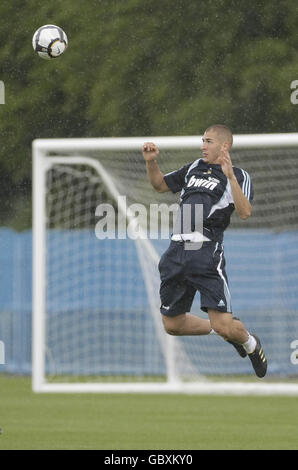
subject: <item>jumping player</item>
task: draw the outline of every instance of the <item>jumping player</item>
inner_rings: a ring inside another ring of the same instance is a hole
[[[230,222],[230,217],[234,209],[241,219],[247,219],[251,214],[251,202],[253,198],[253,188],[250,177],[246,171],[232,166],[229,152],[233,142],[233,137],[229,128],[223,125],[213,125],[204,132],[202,147],[202,157],[164,176],[157,163],[158,147],[152,142],[145,143],[142,148],[149,180],[156,191],[161,192],[171,191],[175,193],[181,191],[180,206],[181,213],[189,204],[191,219],[187,225],[191,228],[185,231],[182,222],[180,233],[174,233],[169,247],[160,259],[159,268],[161,281],[160,290],[162,320],[167,333],[173,335],[199,335],[218,334],[235,347],[241,357],[249,356],[257,377],[265,377],[267,369],[267,361],[258,337],[248,332],[242,322],[237,318],[232,316],[231,299],[225,267],[225,261],[223,247],[223,235]],[[197,290],[201,295],[201,309],[208,313],[209,319],[204,319],[189,313]],[[203,233],[198,233],[196,224],[193,218],[197,205],[203,206]],[[198,249],[186,249],[203,237],[203,241]]]

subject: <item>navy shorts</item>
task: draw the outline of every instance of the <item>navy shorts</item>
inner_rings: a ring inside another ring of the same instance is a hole
[[[201,301],[201,309],[207,313],[209,308],[221,312],[232,312],[231,300],[225,268],[225,261],[222,243],[212,241],[202,243],[202,248],[195,250],[187,250],[185,246],[184,242],[179,242],[171,241],[170,246],[162,256],[159,263],[159,269],[161,281],[160,290],[160,295],[161,303],[160,312],[165,315],[170,316],[175,316],[184,313],[190,312],[196,291],[200,291]]]

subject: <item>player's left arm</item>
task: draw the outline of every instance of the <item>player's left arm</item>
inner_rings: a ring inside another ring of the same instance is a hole
[[[233,196],[235,209],[237,213],[241,219],[247,219],[251,214],[252,207],[250,202],[243,192],[239,184],[234,172],[230,156],[228,151],[226,147],[223,147],[222,151],[221,162],[222,171],[226,176],[229,180]]]

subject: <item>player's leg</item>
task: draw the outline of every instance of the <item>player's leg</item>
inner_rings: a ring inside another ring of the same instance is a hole
[[[261,378],[265,376],[267,371],[267,361],[259,338],[255,335],[251,335],[246,329],[244,325],[240,320],[233,318],[231,313],[223,313],[212,309],[208,309],[208,313],[210,320],[211,327],[222,337],[233,344],[240,344],[246,351],[255,371],[256,375]]]
[[[225,313],[217,311],[218,310],[208,309],[208,315],[210,320],[211,326],[216,332],[226,340],[234,341],[234,342],[242,344],[248,340],[249,334],[246,329],[243,323],[239,320],[233,318],[232,313]]]
[[[225,269],[225,261],[222,244],[217,243],[205,244],[204,250],[199,250],[197,254],[197,270],[190,273],[190,279],[195,287],[201,292],[201,309],[209,314],[211,325],[215,332],[221,336],[231,344],[232,344],[242,358],[247,357],[247,350],[241,345],[249,339],[249,343],[255,343],[254,338],[250,338],[246,328],[240,320],[232,316],[231,296],[228,285],[228,281]],[[204,271],[200,274],[199,270],[202,265],[204,267],[208,275]]]
[[[216,326],[221,332],[221,336],[235,348],[239,355],[243,358],[247,357],[247,352],[238,338],[239,332],[242,337],[242,333],[244,333],[245,328],[241,321],[237,317],[232,317],[231,313],[227,314],[227,319],[224,324],[218,325],[218,316],[223,314],[219,312],[208,308],[208,313],[210,309],[210,314],[215,313],[214,322],[218,326]],[[230,332],[228,331],[231,329],[232,325],[236,326],[236,332],[233,333],[237,335],[237,340],[229,339]],[[248,337],[248,332],[246,337]]]
[[[171,335],[175,335],[179,336],[190,335],[190,336],[197,335],[207,335],[211,333],[212,329],[210,324],[210,320],[201,318],[191,314],[186,313],[173,316],[163,314],[162,317],[164,327],[167,333]]]

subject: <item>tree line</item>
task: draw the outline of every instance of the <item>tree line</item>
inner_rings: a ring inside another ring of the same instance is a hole
[[[71,0],[56,0],[55,5],[33,1],[7,0],[0,3],[0,78],[5,84],[5,105],[0,105],[1,146],[0,151],[0,184],[1,224],[23,229],[31,227],[31,186],[32,170],[31,143],[35,138],[170,135],[188,135],[201,134],[207,126],[213,123],[225,123],[236,133],[296,132],[298,107],[291,102],[291,83],[298,78],[297,4],[296,0],[258,0],[250,2],[235,0],[89,0],[82,2]],[[52,61],[43,61],[33,51],[31,42],[34,31],[42,24],[60,25],[68,35],[69,47],[64,56]]]

